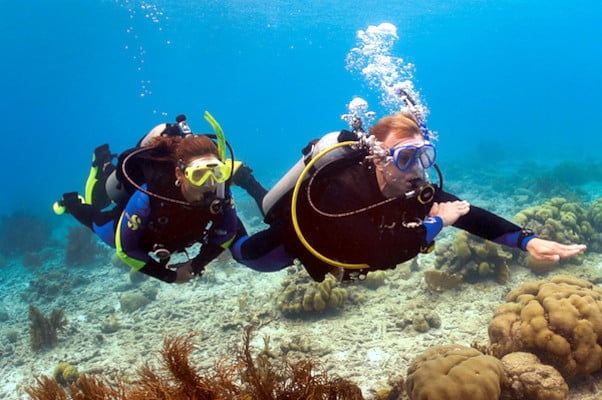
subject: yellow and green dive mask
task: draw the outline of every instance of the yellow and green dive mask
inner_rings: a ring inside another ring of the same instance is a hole
[[[231,177],[231,166],[218,160],[216,157],[212,159],[200,159],[194,160],[189,164],[184,167],[184,174],[189,182],[196,186],[201,186],[205,184],[217,184],[226,182]]]

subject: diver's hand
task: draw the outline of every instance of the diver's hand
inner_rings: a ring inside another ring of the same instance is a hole
[[[588,246],[581,244],[576,244],[566,245],[553,241],[537,238],[533,238],[527,242],[526,249],[532,257],[538,260],[557,262],[562,258],[572,257],[585,251]]]
[[[458,219],[460,217],[468,213],[470,209],[470,204],[466,201],[458,201],[435,203],[434,202],[429,213],[429,216],[439,216],[442,220],[444,226],[449,226],[454,224]]]
[[[195,277],[190,261],[187,262],[175,264],[170,267],[176,268],[176,278],[175,283],[184,283],[189,281]]]

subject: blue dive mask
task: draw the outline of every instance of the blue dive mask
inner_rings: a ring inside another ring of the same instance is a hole
[[[405,172],[418,163],[425,170],[434,165],[436,158],[436,147],[429,142],[426,142],[420,145],[407,145],[397,146],[389,149],[389,154],[392,158],[394,165],[401,171]]]

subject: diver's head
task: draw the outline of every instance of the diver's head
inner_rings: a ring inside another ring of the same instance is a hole
[[[434,165],[436,153],[435,148],[429,141],[425,139],[416,119],[412,114],[400,112],[380,119],[370,130],[370,134],[374,136],[382,148],[383,157],[375,160],[377,181],[382,194],[386,197],[391,198],[404,196],[417,191],[428,183],[427,169]]]
[[[176,168],[176,178],[180,185],[182,194],[186,201],[193,203],[200,202],[215,195],[219,185],[225,183],[231,176],[230,166],[219,159],[217,147],[213,141],[206,136],[187,136],[181,140],[177,147],[175,155],[177,159]]]
[[[369,133],[379,141],[384,143],[387,140],[394,141],[416,136],[423,136],[422,132],[419,126],[418,122],[413,114],[405,112],[400,112],[386,116],[377,121],[370,129]]]

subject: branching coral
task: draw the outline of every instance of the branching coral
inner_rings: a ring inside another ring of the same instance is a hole
[[[95,236],[89,229],[79,225],[70,227],[67,238],[67,242],[65,250],[65,264],[69,266],[75,266],[88,265],[94,262],[99,254],[106,253],[100,245]]]
[[[347,299],[347,291],[339,287],[335,278],[331,275],[327,275],[325,279],[321,282],[315,282],[311,281],[304,275],[299,274],[291,276],[283,283],[284,289],[277,297],[276,302],[277,308],[286,315],[295,315],[304,314],[309,315],[322,312],[329,309],[336,309],[343,305]]]
[[[243,347],[238,353],[238,359],[243,363],[246,372],[241,376],[243,384],[251,398],[259,400],[292,399],[353,399],[358,400],[363,399],[361,391],[357,385],[338,377],[331,377],[311,359],[305,359],[292,363],[285,359],[279,360],[272,360],[268,357],[263,356],[256,359],[252,357],[250,345],[251,333],[251,327],[246,327]]]
[[[489,326],[489,335],[492,353],[499,358],[510,352],[524,351],[535,354],[545,363],[553,366],[566,378],[578,375],[586,376],[602,369],[602,290],[591,283],[568,276],[557,276],[549,280],[543,280],[527,283],[509,293],[504,304],[498,308]]]
[[[42,348],[50,348],[55,346],[58,342],[57,331],[63,331],[66,321],[63,316],[63,311],[60,309],[53,310],[49,318],[44,317],[40,310],[30,304],[29,309],[30,330],[31,346],[32,350],[36,351]]]
[[[362,394],[358,386],[346,380],[336,377],[331,377],[313,361],[308,359],[292,363],[285,359],[271,360],[263,352],[255,358],[250,344],[252,328],[248,327],[245,331],[242,347],[236,351],[235,359],[228,363],[224,360],[216,364],[212,370],[201,374],[191,362],[190,356],[194,349],[192,342],[193,335],[177,338],[166,338],[161,352],[162,358],[162,367],[156,372],[148,364],[139,371],[138,379],[132,383],[127,383],[123,380],[111,381],[82,374],[75,383],[64,388],[55,380],[44,376],[36,378],[36,384],[24,389],[34,400],[104,399],[121,400],[139,400],[156,399],[173,400],[186,399],[209,400],[266,400],[289,399],[334,400],[363,400]]]

